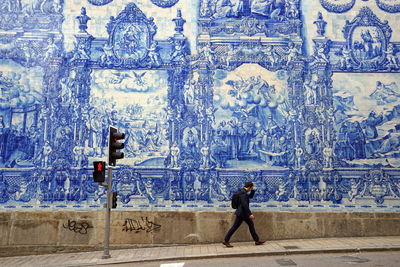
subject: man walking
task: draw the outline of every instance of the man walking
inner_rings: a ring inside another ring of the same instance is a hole
[[[253,220],[256,219],[250,210],[249,205],[249,199],[253,197],[255,193],[254,186],[253,182],[246,182],[244,187],[239,192],[239,203],[238,207],[235,212],[236,217],[235,221],[233,225],[226,235],[223,242],[222,242],[225,246],[229,248],[233,247],[229,242],[231,237],[238,228],[239,228],[243,221],[247,223],[251,234],[254,241],[255,241],[255,245],[261,245],[265,243],[265,241],[260,241],[255,229]]]

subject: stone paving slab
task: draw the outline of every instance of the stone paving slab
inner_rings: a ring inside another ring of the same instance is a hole
[[[98,265],[117,263],[156,261],[179,260],[184,260],[204,258],[257,256],[299,254],[346,252],[373,251],[400,250],[400,236],[389,236],[387,237],[367,237],[345,238],[300,239],[294,240],[279,240],[269,241],[261,246],[255,246],[253,242],[231,243],[235,246],[232,248],[227,248],[220,244],[196,245],[142,248],[113,250],[110,251],[111,259],[101,259],[103,251],[72,253],[56,254],[25,256],[8,257],[0,258],[0,267],[14,266],[23,267],[64,267]]]

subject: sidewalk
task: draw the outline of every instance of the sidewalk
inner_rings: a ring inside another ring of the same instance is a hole
[[[221,244],[194,245],[163,247],[140,248],[136,249],[110,250],[111,259],[101,259],[102,251],[74,253],[57,254],[26,256],[10,257],[0,258],[0,266],[4,267],[13,266],[24,267],[22,266],[32,267],[36,266],[57,267],[96,265],[115,263],[143,262],[148,261],[184,260],[222,257],[255,256],[277,255],[300,254],[346,252],[400,250],[400,236],[390,236],[386,237],[340,238],[308,239],[282,240],[268,241],[263,246],[255,246],[254,242],[236,243],[232,243],[235,248],[227,248]]]

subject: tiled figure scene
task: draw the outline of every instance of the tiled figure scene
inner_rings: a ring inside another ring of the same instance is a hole
[[[109,125],[126,134],[124,156],[113,170],[113,190],[118,193],[118,209],[231,211],[230,196],[247,181],[254,181],[258,193],[254,201],[255,211],[400,211],[400,0],[192,0],[3,0],[0,5],[0,207],[4,210],[101,210],[106,200],[105,189],[92,181],[93,161],[107,160]]]

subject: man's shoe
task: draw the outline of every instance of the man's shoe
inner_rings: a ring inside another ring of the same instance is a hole
[[[267,241],[257,241],[256,240],[255,245],[262,245]]]
[[[227,241],[223,241],[225,242],[222,242],[222,244],[229,248],[230,248],[234,247]]]

